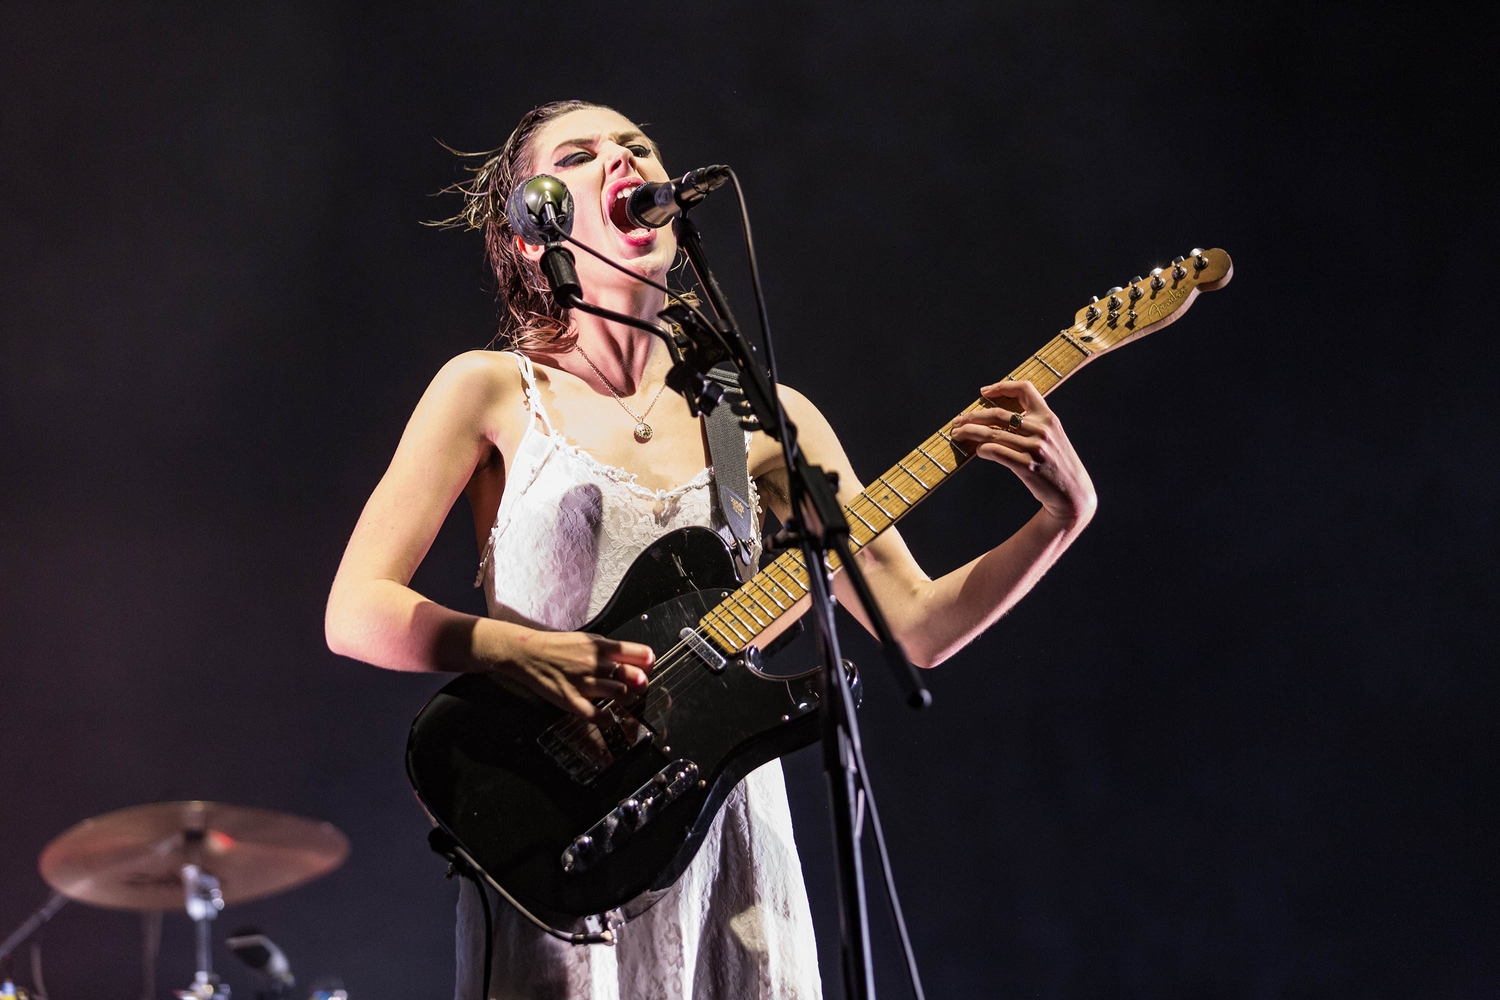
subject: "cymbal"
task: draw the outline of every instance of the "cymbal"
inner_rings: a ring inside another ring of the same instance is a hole
[[[87,819],[54,838],[39,855],[38,866],[42,877],[58,892],[84,903],[115,909],[146,911],[182,909],[185,904],[180,872],[184,865],[195,864],[218,879],[226,905],[263,898],[299,886],[337,868],[348,855],[348,840],[334,825],[283,813],[203,801],[184,801],[135,806]]]

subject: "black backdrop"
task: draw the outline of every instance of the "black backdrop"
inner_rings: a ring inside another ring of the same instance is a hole
[[[255,922],[285,945],[300,975],[340,974],[356,997],[445,996],[451,988],[452,898],[400,769],[405,725],[440,678],[402,676],[332,657],[321,642],[321,606],[344,541],[425,383],[447,357],[488,342],[495,314],[474,238],[417,225],[452,208],[426,196],[459,173],[434,138],[471,150],[497,145],[526,107],[562,96],[603,101],[648,124],[674,168],[728,161],[747,182],[786,379],[820,403],[865,474],[874,474],[1063,326],[1086,297],[1202,243],[1232,252],[1238,276],[1171,329],[1098,362],[1052,397],[1100,490],[1100,515],[1072,553],[1010,617],[930,677],[937,704],[923,716],[904,711],[861,634],[848,645],[866,666],[868,751],[930,996],[1500,996],[1495,739],[1496,382],[1484,294],[1493,283],[1497,185],[1479,153],[1493,125],[1491,60],[1463,46],[1495,26],[1365,9],[1046,5],[495,5],[66,7],[0,5],[0,393],[0,934],[47,897],[34,858],[48,839],[83,817],[142,802],[199,796],[331,819],[354,843],[346,866],[307,888],[225,914],[219,930]],[[902,528],[929,572],[951,569],[1028,517],[1032,502],[1001,469],[968,470]],[[133,916],[73,906],[44,931],[48,978],[55,997],[136,995],[139,940]],[[838,992],[830,852],[816,753],[786,763],[829,992]],[[468,512],[460,503],[416,584],[454,607],[477,608]],[[745,316],[751,313],[727,201],[702,210],[711,250]],[[160,971],[164,990],[191,978],[188,923],[169,915]],[[898,962],[879,960],[887,995],[903,996]],[[221,950],[219,961],[242,996],[253,987]]]

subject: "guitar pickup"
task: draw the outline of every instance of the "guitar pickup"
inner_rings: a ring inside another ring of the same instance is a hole
[[[575,781],[587,785],[630,750],[651,738],[651,730],[630,713],[619,707],[611,706],[604,709],[590,722],[568,717],[549,727],[536,739],[543,751]]]
[[[721,673],[727,665],[726,659],[701,635],[694,628],[683,628],[678,635],[690,649],[715,673]]]
[[[630,839],[633,834],[644,827],[657,813],[679,797],[696,782],[699,769],[695,762],[678,758],[670,763],[587,831],[575,838],[562,854],[560,863],[565,873],[583,872]]]

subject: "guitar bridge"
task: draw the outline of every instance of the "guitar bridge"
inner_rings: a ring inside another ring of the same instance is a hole
[[[568,717],[548,727],[537,739],[539,747],[575,781],[587,785],[634,747],[651,739],[651,730],[630,713],[612,705],[602,709],[593,720],[586,721],[575,717]]]
[[[576,837],[562,855],[560,861],[564,872],[575,873],[584,871],[630,839],[633,834],[645,826],[657,813],[679,797],[695,783],[699,770],[695,762],[678,758],[670,763],[639,789],[584,833]]]

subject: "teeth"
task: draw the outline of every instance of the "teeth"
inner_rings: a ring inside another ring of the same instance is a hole
[[[635,185],[631,187],[622,188],[616,192],[614,200],[620,200],[629,197],[636,189]]]

